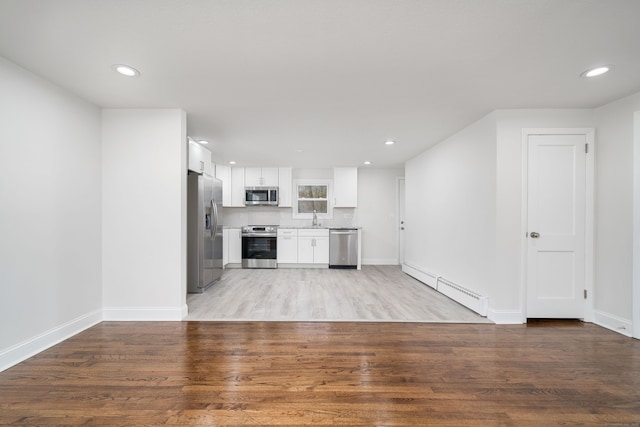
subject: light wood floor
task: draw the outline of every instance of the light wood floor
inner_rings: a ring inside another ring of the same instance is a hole
[[[355,321],[485,323],[491,322],[402,272],[400,266],[363,266],[363,270],[319,269],[226,269],[223,278],[202,294],[189,294],[187,300],[189,308],[188,320],[230,320],[295,321]]]
[[[638,426],[640,422],[640,342],[593,325],[576,322],[551,322],[538,325],[306,322],[103,322],[0,374],[0,425],[183,426],[265,426],[288,425],[342,426]]]

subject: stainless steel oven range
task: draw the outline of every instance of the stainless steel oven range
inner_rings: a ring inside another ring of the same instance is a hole
[[[242,228],[242,268],[277,268],[277,226],[268,226],[252,225],[243,227]]]

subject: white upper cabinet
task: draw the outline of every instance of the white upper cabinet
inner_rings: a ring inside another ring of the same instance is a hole
[[[216,165],[215,170],[215,176],[223,182],[223,207],[245,207],[245,187],[258,187],[262,186],[279,187],[279,207],[292,207],[292,168],[255,168],[231,167],[223,165]]]
[[[231,206],[231,196],[232,192],[231,175],[231,167],[224,165],[216,165],[215,171],[216,173],[216,178],[221,180],[223,184],[223,206],[227,207]]]
[[[278,168],[268,168],[250,167],[246,167],[245,170],[245,186],[249,187],[264,186],[276,187],[279,185],[278,180],[279,171]]]
[[[292,168],[279,168],[278,171],[279,175],[278,179],[279,185],[279,189],[278,196],[279,200],[278,207],[292,207]]]
[[[222,181],[223,185],[223,207],[244,207],[244,168],[237,168],[224,165],[216,165],[215,171],[216,173],[216,177]]]
[[[190,140],[188,143],[188,169],[195,172],[204,173],[212,175],[211,152],[203,147],[197,143]]]
[[[357,208],[357,196],[358,178],[357,167],[340,167],[338,168],[334,168],[334,207],[340,208],[349,207]]]
[[[264,186],[277,187],[279,186],[279,168],[261,168],[262,172],[262,177],[264,184]]]
[[[261,168],[251,167],[246,167],[245,170],[245,182],[247,187],[256,186],[262,186],[261,181],[262,175]]]
[[[245,168],[239,167],[232,167],[231,170],[231,207],[244,207],[245,191]]]

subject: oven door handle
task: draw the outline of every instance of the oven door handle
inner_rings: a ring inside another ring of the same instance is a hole
[[[242,233],[242,237],[277,237],[277,235],[273,233]]]

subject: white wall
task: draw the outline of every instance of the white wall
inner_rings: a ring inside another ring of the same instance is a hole
[[[489,297],[489,317],[500,322],[517,322],[523,314],[521,253],[522,185],[522,128],[575,128],[594,127],[593,110],[497,110],[408,162],[406,166],[407,229],[406,262],[429,272],[443,276],[467,288]]]
[[[362,226],[362,264],[369,265],[393,265],[398,264],[398,225],[396,215],[397,208],[396,191],[397,183],[396,178],[404,176],[404,169],[370,169],[362,166],[358,171],[358,194],[357,225]]]
[[[406,163],[407,196],[407,262],[434,273],[446,276],[473,290],[489,296],[490,310],[489,317],[495,320],[516,319],[523,311],[521,250],[522,246],[522,128],[596,128],[596,183],[595,206],[596,236],[594,300],[595,322],[628,335],[633,315],[632,311],[634,190],[633,177],[634,112],[640,111],[640,94],[636,94],[596,109],[498,110]],[[463,203],[468,200],[467,211],[475,210],[480,216],[465,216]],[[494,149],[490,127],[493,122],[495,126]],[[495,179],[495,191],[489,188],[490,179]],[[487,251],[481,254],[482,242],[487,242]],[[474,183],[466,173],[470,173],[479,181]],[[474,193],[482,194],[482,199],[473,199]],[[455,243],[461,247],[459,253],[454,252]],[[493,273],[486,264],[493,263],[495,269]],[[422,221],[417,230],[413,227],[416,221]],[[472,155],[470,150],[485,148]],[[494,236],[485,234],[493,228]]]
[[[0,370],[15,363],[100,320],[101,299],[100,246],[100,113],[98,108],[0,57],[0,194]]]
[[[612,317],[616,318],[630,325],[632,318],[632,291],[631,287],[633,270],[633,177],[634,171],[633,154],[634,112],[640,111],[640,92],[594,110],[597,125],[596,182],[596,243],[595,304],[596,314],[606,319]],[[640,164],[636,164],[635,168],[640,168]]]
[[[640,109],[640,94],[636,94],[592,110],[502,110],[497,112],[498,123],[497,206],[497,261],[499,266],[496,279],[497,287],[491,303],[495,311],[507,310],[517,307],[523,295],[513,292],[513,284],[520,280],[522,268],[519,257],[523,237],[520,232],[522,157],[521,128],[596,127],[595,159],[596,163],[595,214],[596,225],[594,298],[595,322],[628,335],[632,317],[632,302],[633,188],[633,114]]]
[[[490,308],[495,312],[512,312],[516,318],[523,311],[521,250],[523,237],[521,225],[522,215],[522,167],[523,153],[522,128],[585,128],[594,127],[592,110],[586,109],[523,109],[521,110],[499,110],[495,112],[497,121],[496,178],[496,274],[494,290],[490,299]]]
[[[483,295],[491,295],[490,287],[494,277],[495,255],[496,155],[496,123],[494,114],[490,114],[406,163],[406,227],[405,262],[414,267],[446,278]]]
[[[145,109],[117,110],[107,109],[102,111],[102,212],[103,288],[104,314],[106,319],[181,319],[186,313],[186,272],[185,268],[186,250],[186,169],[187,165],[186,116],[181,109]]]

